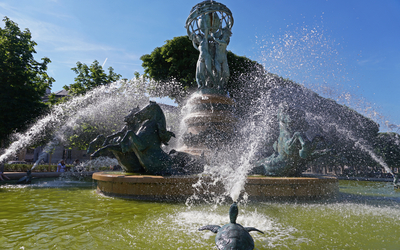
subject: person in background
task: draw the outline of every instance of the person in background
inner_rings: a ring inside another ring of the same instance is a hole
[[[57,172],[65,172],[66,170],[66,166],[64,160],[62,160],[58,163],[57,168]]]

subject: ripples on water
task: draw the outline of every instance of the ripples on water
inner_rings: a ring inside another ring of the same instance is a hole
[[[1,204],[0,215],[0,249],[182,249],[215,249],[214,244],[215,233],[196,230],[201,226],[209,224],[223,225],[229,222],[228,212],[230,204],[220,206],[208,205],[199,205],[188,208],[182,203],[168,203],[146,202],[107,197],[96,194],[94,183],[69,180],[37,180],[31,185],[1,184],[0,189]],[[314,202],[271,202],[240,204],[238,222],[245,226],[252,226],[264,231],[265,235],[255,232],[251,232],[256,244],[256,249],[359,249],[363,248],[376,249],[396,249],[400,243],[398,236],[400,232],[400,192],[394,191],[391,183],[384,183],[341,181],[340,186],[341,193],[336,200],[325,200]]]

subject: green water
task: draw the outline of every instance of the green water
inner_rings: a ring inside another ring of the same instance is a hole
[[[225,224],[229,221],[228,214],[229,204],[219,206],[203,204],[189,208],[181,203],[168,203],[146,202],[105,197],[96,193],[92,182],[52,180],[38,180],[34,184],[26,186],[0,183],[0,239],[0,249],[215,249],[213,233],[196,231],[200,226],[210,224]],[[257,249],[400,249],[400,192],[394,191],[391,183],[346,181],[340,181],[340,194],[337,199],[314,202],[272,202],[239,204],[240,213],[237,222],[245,226],[254,226],[266,233],[263,235],[252,231]]]

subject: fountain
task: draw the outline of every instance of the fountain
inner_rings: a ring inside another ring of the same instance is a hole
[[[197,229],[204,224],[221,225],[228,221],[226,200],[236,201],[241,207],[240,225],[257,227],[266,234],[252,234],[256,249],[333,248],[379,248],[396,249],[400,242],[398,237],[400,193],[393,190],[391,183],[339,181],[335,178],[298,177],[300,171],[293,171],[292,165],[304,170],[306,163],[314,157],[324,162],[326,155],[335,155],[338,148],[323,141],[340,141],[347,138],[360,149],[372,154],[359,135],[377,129],[373,122],[363,120],[360,116],[330,101],[325,102],[313,92],[299,86],[288,91],[283,84],[266,87],[266,83],[279,83],[277,78],[270,76],[254,80],[250,84],[260,86],[257,106],[249,107],[247,119],[234,115],[235,103],[224,90],[224,84],[229,74],[218,46],[228,44],[233,21],[232,15],[226,7],[214,1],[204,1],[193,8],[187,22],[187,28],[194,44],[206,58],[197,64],[199,89],[187,102],[182,127],[184,131],[180,134],[169,126],[169,113],[163,110],[164,118],[158,110],[158,119],[137,120],[136,115],[158,106],[128,84],[119,82],[92,91],[56,108],[17,140],[0,158],[0,163],[16,150],[32,143],[47,131],[53,136],[48,149],[73,134],[75,125],[83,121],[89,124],[92,117],[106,118],[99,123],[109,126],[106,116],[113,116],[112,123],[117,123],[116,133],[99,138],[91,145],[100,147],[95,156],[112,152],[127,173],[97,173],[92,176],[96,183],[64,179],[51,180],[33,179],[31,185],[14,185],[9,182],[0,184],[2,210],[0,214],[0,245],[7,249],[26,248],[119,249],[210,249],[214,247],[214,234],[210,232],[199,233]],[[148,155],[149,160],[164,156],[168,165],[158,161],[157,168],[142,158],[134,143],[144,130],[159,138],[159,131],[168,138],[158,141],[154,149],[157,153]],[[281,110],[306,119],[300,127],[290,126],[284,130],[277,128],[278,120],[289,121],[285,115],[276,111]],[[359,124],[357,131],[351,131],[344,125],[335,123],[339,116],[344,121],[352,119]],[[174,140],[173,133],[182,138],[176,150],[167,150],[164,144]],[[187,203],[165,203],[161,200],[185,200]],[[135,199],[116,199],[107,195],[127,197]],[[192,162],[196,163],[193,168],[184,168]],[[328,117],[323,112],[333,107]],[[269,200],[274,197],[295,199]],[[269,145],[276,141],[274,151]],[[183,155],[183,167],[178,163]],[[294,146],[285,148],[287,142]],[[270,161],[277,162],[271,168]],[[140,81],[132,80],[133,85]]]
[[[289,160],[274,159],[280,167],[271,167],[261,160],[256,163],[249,162],[253,153],[245,153],[247,158],[244,162],[234,162],[227,165],[238,164],[239,171],[234,172],[223,183],[203,169],[208,166],[216,169],[216,173],[233,170],[223,169],[218,165],[227,163],[226,157],[241,150],[243,135],[239,127],[239,120],[233,112],[234,102],[229,96],[226,90],[226,84],[230,76],[226,49],[232,33],[233,19],[231,11],[224,5],[213,1],[204,1],[194,6],[186,22],[187,33],[194,46],[199,52],[196,73],[198,89],[188,100],[184,108],[187,112],[183,119],[185,130],[181,140],[183,144],[178,151],[174,150],[167,154],[161,148],[162,143],[166,144],[175,134],[166,130],[165,118],[160,107],[152,102],[141,110],[132,111],[125,119],[130,130],[124,129],[114,135],[108,136],[101,149],[97,150],[92,156],[99,156],[105,151],[112,151],[121,165],[127,172],[160,176],[121,175],[102,173],[95,173],[92,178],[97,180],[98,190],[104,194],[143,199],[175,199],[179,200],[186,199],[195,193],[199,196],[207,196],[211,193],[220,195],[229,194],[235,201],[243,192],[251,199],[261,199],[275,197],[317,197],[334,195],[337,190],[337,180],[333,178],[307,178],[299,176],[306,168],[306,162],[318,157],[315,143],[309,142],[305,135],[299,136],[297,130],[287,134],[294,124],[305,117],[294,117],[292,122],[281,129],[282,138],[297,136],[291,144],[291,151],[299,151],[300,155],[296,161],[292,153]],[[252,169],[254,164],[276,169],[272,171],[253,171],[253,174],[280,176],[285,178],[253,177],[245,178]],[[279,145],[280,156],[289,149],[283,148],[287,141],[283,141]],[[113,137],[118,137],[117,141],[111,142]],[[202,176],[194,175],[202,172]],[[299,143],[302,149],[297,149]],[[289,120],[286,116],[281,119]]]

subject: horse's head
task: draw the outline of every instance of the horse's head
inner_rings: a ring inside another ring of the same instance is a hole
[[[155,121],[164,120],[164,124],[165,122],[165,117],[162,110],[159,105],[155,102],[150,101],[150,103],[146,106],[140,110],[133,113],[135,111],[131,110],[133,111],[127,116],[130,116],[129,120],[133,120],[139,123],[149,120]]]
[[[135,123],[135,114],[140,110],[139,106],[138,106],[134,108],[129,111],[128,115],[124,117],[124,121],[128,124],[132,124]]]
[[[134,119],[138,124],[142,123],[146,121],[150,121],[154,122],[157,126],[157,130],[162,143],[167,145],[167,142],[170,140],[171,136],[175,136],[174,134],[166,130],[166,119],[164,114],[162,110],[159,105],[155,102],[150,101],[150,103],[145,107],[139,111],[134,114]]]

